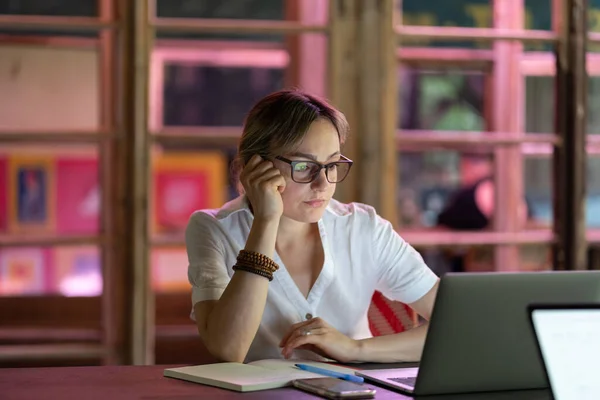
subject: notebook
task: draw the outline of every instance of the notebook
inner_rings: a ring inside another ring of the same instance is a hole
[[[295,379],[322,378],[322,375],[297,369],[294,365],[299,363],[312,365],[346,374],[354,374],[355,370],[335,365],[313,361],[299,360],[268,359],[251,362],[247,364],[239,363],[221,363],[164,369],[164,376],[241,392],[257,391],[290,386]]]

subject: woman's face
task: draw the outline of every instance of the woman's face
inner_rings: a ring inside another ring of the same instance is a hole
[[[275,164],[282,173],[286,180],[286,187],[282,195],[284,210],[283,215],[299,222],[312,223],[317,222],[322,216],[335,191],[336,184],[328,182],[324,168],[312,183],[298,183],[293,181],[291,175],[291,165],[279,160],[275,160]],[[293,161],[316,161],[322,164],[326,164],[340,160],[340,145],[338,133],[333,124],[328,119],[319,119],[312,123],[298,149],[293,153],[279,155]]]

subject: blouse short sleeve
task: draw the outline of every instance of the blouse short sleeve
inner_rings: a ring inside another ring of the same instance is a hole
[[[396,232],[390,222],[376,215],[374,215],[374,230],[373,237],[375,242],[373,248],[379,271],[379,275],[376,289],[385,296],[393,300],[408,304],[415,302],[428,293],[434,286],[438,279],[436,275],[425,263],[421,255]]]
[[[188,223],[185,234],[186,248],[189,262],[188,271],[188,279],[192,287],[192,304],[207,300],[218,300],[230,281],[225,260],[224,239],[222,231],[218,221],[212,216],[203,212],[195,212],[191,217]]]

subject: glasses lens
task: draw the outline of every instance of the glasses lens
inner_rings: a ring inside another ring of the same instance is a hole
[[[314,176],[319,173],[320,167],[318,164],[308,161],[303,161],[299,162],[295,162],[292,166],[292,179],[299,183],[307,183],[312,181]]]
[[[340,182],[345,179],[349,172],[351,164],[344,162],[338,162],[336,163],[332,163],[328,169],[327,173],[328,175],[328,180],[332,183],[336,183]]]

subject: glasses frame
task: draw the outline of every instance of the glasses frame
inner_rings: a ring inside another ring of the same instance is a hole
[[[353,164],[353,161],[343,155],[340,155],[341,159],[337,161],[325,164],[323,164],[313,160],[290,160],[286,158],[279,156],[273,157],[276,159],[286,163],[290,165],[291,169],[291,177],[294,182],[302,184],[308,184],[314,182],[320,174],[323,169],[325,169],[326,180],[330,183],[339,183],[346,179],[349,174]],[[294,179],[294,171],[296,164],[301,163],[305,163],[308,162],[318,165],[319,167],[318,171],[313,175],[311,180],[307,182],[299,182]],[[342,163],[349,164],[348,171],[342,180],[332,182],[329,178],[328,173],[329,170],[328,167],[334,164],[339,164],[337,163]]]

